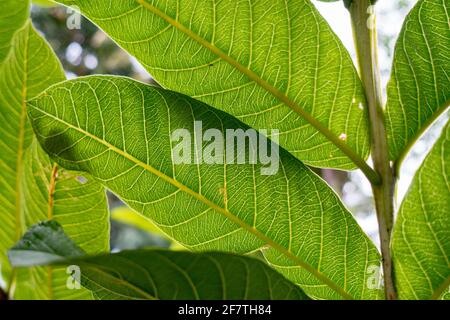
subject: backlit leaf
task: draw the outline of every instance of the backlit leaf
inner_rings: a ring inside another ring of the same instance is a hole
[[[367,288],[367,267],[380,264],[378,252],[334,193],[317,175],[283,149],[279,149],[278,169],[271,175],[262,175],[263,164],[236,164],[236,156],[225,164],[196,164],[192,161],[187,164],[175,164],[172,159],[172,132],[182,128],[193,134],[195,121],[202,121],[203,131],[215,128],[223,135],[228,129],[249,129],[246,125],[231,116],[185,96],[124,78],[95,76],[70,81],[54,86],[28,104],[29,115],[42,146],[62,166],[72,170],[88,172],[125,201],[130,207],[148,217],[165,232],[184,246],[193,250],[216,250],[245,253],[263,249],[269,261],[280,271],[311,295],[323,298],[375,298],[380,296],[380,290]],[[249,157],[249,148],[239,151]],[[199,141],[204,150],[209,143]],[[193,149],[194,139],[188,144]]]
[[[257,0],[245,1],[139,0],[61,0],[66,5],[77,5],[86,16],[98,25],[122,47],[138,59],[156,80],[165,88],[186,94],[234,116],[256,129],[280,129],[279,141],[282,146],[305,163],[313,166],[355,169],[355,164],[316,128],[320,126],[331,134],[337,142],[350,148],[357,158],[366,159],[369,152],[369,140],[362,87],[350,57],[343,45],[309,0]]]

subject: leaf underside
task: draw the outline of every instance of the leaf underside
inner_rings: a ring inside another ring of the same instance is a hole
[[[94,181],[82,185],[77,179],[77,175],[60,169],[52,183],[54,164],[36,142],[26,114],[26,100],[33,98],[49,86],[66,78],[60,64],[50,47],[36,32],[28,20],[16,33],[11,32],[12,39],[9,52],[4,62],[0,67],[0,145],[2,150],[0,154],[0,244],[0,263],[3,280],[14,288],[13,299],[39,299],[87,297],[91,296],[86,290],[72,291],[65,290],[65,280],[67,276],[64,272],[42,268],[33,268],[12,273],[5,253],[22,235],[28,227],[44,219],[53,218],[59,221],[66,227],[69,234],[90,253],[106,252],[109,248],[109,219],[105,193],[103,187]],[[18,23],[19,17],[28,16],[28,1],[2,1],[2,9],[11,7],[9,14],[15,16]],[[8,22],[5,17],[0,15],[0,24]],[[48,193],[54,188],[53,197]]]
[[[13,264],[19,266],[27,266],[35,264],[60,264],[80,267],[81,284],[91,290],[98,299],[160,299],[164,300],[179,299],[195,299],[272,300],[284,299],[297,300],[309,299],[301,290],[257,259],[221,253],[211,253],[197,254],[186,252],[174,252],[162,250],[146,250],[124,251],[116,254],[93,256],[83,256],[83,252],[65,235],[61,227],[53,222],[45,222],[31,228],[24,237],[9,253]]]
[[[77,174],[60,169],[56,183],[53,199],[54,203],[51,209],[51,218],[65,227],[65,232],[86,252],[90,254],[99,254],[109,252],[109,216],[105,190],[100,184],[90,179],[86,181],[80,178]],[[23,183],[24,201],[23,216],[25,229],[33,225],[49,218],[49,204],[48,195],[53,164],[37,142],[33,141],[32,145],[28,148],[24,160],[24,179]],[[17,271],[17,278],[15,299],[40,299],[90,299],[93,295],[86,290],[69,290],[66,285],[68,275],[64,268],[52,267],[48,268],[38,267],[36,268],[21,269]]]
[[[64,76],[59,64],[54,62],[52,52],[45,42],[33,29],[30,22],[27,22],[15,35],[11,45],[11,50],[6,60],[0,67],[0,119],[2,124],[0,128],[0,143],[2,150],[0,154],[0,197],[1,201],[0,212],[1,225],[6,227],[1,229],[0,251],[3,276],[8,279],[9,266],[7,265],[6,252],[20,237],[25,228],[22,209],[23,203],[22,189],[24,165],[24,155],[33,138],[31,126],[27,120],[25,100],[35,96],[50,85],[62,80]]]
[[[398,218],[393,237],[393,255],[395,271],[395,275],[399,297],[403,299],[438,299],[444,290],[450,286],[450,185],[449,181],[450,171],[450,122],[444,129],[442,134],[417,172],[410,188],[399,210]]]
[[[0,64],[5,60],[10,50],[11,46],[11,42],[15,32],[21,28],[25,23],[28,17],[29,5],[29,1],[23,1],[1,0],[0,23]]]
[[[401,161],[414,143],[433,121],[448,108],[450,101],[450,53],[449,49],[450,29],[449,20],[450,2],[446,0],[420,0],[407,16],[395,48],[394,59],[391,77],[387,89],[387,100],[386,117],[390,156],[391,160]]]
[[[175,0],[161,1],[127,0],[97,1],[85,0],[63,1],[58,2],[78,6],[81,12],[100,27],[123,48],[136,57],[157,81],[165,88],[186,94],[234,116],[253,128],[260,129],[278,129],[280,145],[309,166],[355,169],[356,165],[322,134],[295,111],[300,108],[310,114],[337,137],[346,137],[344,142],[363,159],[367,158],[369,151],[369,139],[366,115],[364,109],[365,101],[361,84],[348,52],[309,0],[209,1]],[[280,102],[280,96],[285,96],[288,101]]]

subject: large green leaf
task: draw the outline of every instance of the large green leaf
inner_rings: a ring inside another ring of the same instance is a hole
[[[185,248],[171,238],[165,233],[153,223],[148,219],[144,217],[135,211],[125,206],[121,206],[116,208],[111,211],[111,219],[116,222],[118,222],[137,229],[144,231],[152,236],[156,236],[156,237],[168,242],[171,250],[185,250]],[[132,248],[134,249],[138,247]]]
[[[400,162],[417,139],[438,116],[447,109],[450,102],[450,48],[449,44],[450,34],[449,16],[450,4],[449,0],[420,0],[407,17],[396,45],[391,77],[387,90],[388,95],[386,116],[390,153],[390,158]]]
[[[15,0],[0,0],[0,64],[5,60],[10,50],[11,46],[11,42],[15,32],[21,28],[25,23],[28,17],[29,13],[29,0],[23,0],[19,1]]]
[[[156,1],[152,0],[112,0],[108,1],[76,0],[62,0],[61,3],[78,6],[85,15],[97,24],[121,46],[137,58],[163,87],[186,94],[233,115],[255,129],[280,129],[279,144],[307,164],[314,166],[354,169],[356,165],[328,139],[334,139],[336,143],[350,149],[361,165],[369,153],[369,140],[362,87],[350,57],[345,48],[309,0],[207,1],[177,0]],[[323,135],[325,131],[329,134],[328,138]]]
[[[32,0],[32,3],[43,7],[51,7],[56,5],[56,3],[51,0]]]
[[[0,216],[2,227],[0,241],[0,253],[3,275],[8,274],[9,269],[7,265],[6,250],[21,237],[24,224],[22,210],[22,180],[24,164],[23,158],[25,151],[31,143],[33,136],[32,130],[27,120],[26,109],[26,100],[35,96],[50,85],[64,79],[64,75],[57,60],[53,61],[53,53],[42,38],[33,30],[31,23],[27,22],[16,34],[12,42],[12,48],[8,57],[0,67],[0,119],[2,124],[0,128],[0,144],[2,151],[0,155],[0,197],[1,201],[0,210]]]
[[[395,275],[399,297],[405,299],[437,299],[450,284],[450,185],[449,181],[450,173],[450,121],[440,137],[416,174],[409,190],[400,208],[393,238],[393,255],[395,271]]]
[[[227,114],[180,94],[149,86],[125,78],[96,76],[70,81],[54,86],[28,104],[29,115],[42,146],[59,164],[69,169],[88,172],[123,199],[132,208],[153,220],[162,230],[188,248],[195,250],[216,250],[246,253],[264,248],[268,259],[291,280],[300,285],[311,295],[323,298],[376,298],[381,291],[366,289],[366,270],[368,266],[380,264],[378,252],[334,193],[317,175],[283,149],[279,153],[279,170],[272,175],[261,175],[262,164],[209,164],[175,164],[172,160],[172,146],[171,135],[175,129],[184,128],[194,133],[194,121],[201,121],[204,131],[214,128],[223,133],[228,129],[249,129],[246,125]],[[209,142],[202,142],[202,147],[206,148]],[[249,156],[248,147],[245,152],[247,160]],[[188,144],[193,148],[194,139]]]
[[[24,237],[9,253],[13,265],[19,266],[42,265],[54,263],[75,265],[80,268],[81,283],[92,291],[99,299],[206,299],[210,300],[221,299],[299,299],[304,300],[308,298],[298,287],[289,282],[262,262],[254,259],[223,253],[214,253],[196,254],[185,252],[175,252],[160,250],[146,250],[126,251],[116,254],[84,257],[82,252],[64,233],[60,225],[53,222],[45,222],[31,228]]]
[[[26,100],[34,97],[49,86],[65,78],[60,64],[51,49],[32,27],[28,21],[15,35],[11,44],[11,52],[0,68],[0,145],[2,150],[0,154],[0,241],[0,262],[3,279],[15,289],[14,299],[75,297],[72,292],[67,292],[61,283],[68,277],[64,272],[34,268],[24,272],[12,273],[5,253],[22,235],[29,226],[48,217],[55,218],[66,226],[70,235],[82,246],[90,240],[89,253],[98,253],[108,250],[109,233],[106,197],[102,186],[94,182],[83,184],[76,180],[76,176],[61,169],[52,181],[53,163],[43,152],[38,144],[33,142],[33,133],[26,114]]]

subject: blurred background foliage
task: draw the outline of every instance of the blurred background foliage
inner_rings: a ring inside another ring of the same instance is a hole
[[[69,78],[94,74],[106,74],[127,76],[143,82],[157,84],[139,63],[120,48],[100,30],[88,20],[78,15],[74,10],[59,6],[52,6],[48,0],[38,0],[32,8],[32,19],[36,28],[42,32],[57,54]],[[154,246],[179,250],[181,246],[166,236],[152,223],[129,209],[114,195],[108,194],[111,210],[111,250],[116,251]],[[359,171],[346,172],[323,169],[312,169],[329,183],[342,198],[344,202],[353,213],[359,224],[378,246],[378,229],[373,205],[370,185]],[[385,85],[389,78],[395,42],[406,14],[417,0],[379,0],[377,4],[379,47],[379,57],[382,80]],[[398,190],[398,203],[400,203],[415,172],[438,136],[448,116],[444,114],[419,141],[404,163]],[[341,39],[355,61],[351,27],[349,16],[342,2],[329,3],[313,1],[321,13]],[[71,18],[79,18],[80,28],[72,29],[67,22]]]

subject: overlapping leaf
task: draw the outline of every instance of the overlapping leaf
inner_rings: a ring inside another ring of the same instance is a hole
[[[225,164],[177,164],[172,161],[172,131],[183,128],[194,133],[194,121],[202,121],[203,131],[214,128],[223,133],[228,129],[249,129],[244,124],[229,115],[180,94],[149,86],[124,78],[96,76],[70,81],[54,86],[28,104],[29,115],[42,146],[58,163],[69,169],[88,172],[119,196],[135,210],[150,218],[164,231],[188,248],[195,250],[223,250],[238,253],[247,253],[266,247],[267,258],[291,280],[300,285],[310,294],[322,298],[377,298],[381,292],[366,288],[367,266],[380,264],[377,250],[360,229],[350,214],[340,202],[336,194],[314,173],[284,150],[280,149],[278,171],[273,175],[261,175],[262,164],[235,164],[224,160]],[[202,142],[205,149],[208,142]],[[188,145],[193,146],[194,138]]]
[[[153,0],[60,0],[65,4],[78,6],[85,15],[101,27],[121,46],[138,59],[158,82],[168,89],[186,94],[232,115],[256,129],[276,128],[280,130],[280,145],[307,164],[315,166],[354,169],[356,165],[322,133],[327,130],[339,144],[343,144],[353,150],[353,154],[363,162],[369,151],[369,141],[362,88],[350,57],[341,43],[309,0],[208,1],[174,0],[159,1]],[[305,111],[310,117],[306,120]],[[317,126],[323,127],[320,133]]]
[[[450,122],[444,130],[441,136],[417,172],[410,188],[399,210],[398,219],[394,232],[393,245],[393,254],[395,270],[395,275],[399,297],[405,299],[437,299],[450,285],[450,187],[449,179],[450,175]]]
[[[160,250],[147,250],[125,251],[117,254],[94,256],[83,256],[83,252],[65,235],[61,227],[54,222],[45,222],[31,228],[24,237],[9,253],[13,265],[19,266],[42,265],[55,263],[77,265],[80,269],[81,283],[92,291],[100,299],[206,299],[210,300],[221,299],[245,300],[250,299],[309,299],[299,288],[288,281],[260,261],[244,257],[221,253],[196,254],[185,252],[175,252]]]
[[[118,207],[111,211],[111,219],[116,222],[120,223],[124,225],[129,226],[138,230],[145,231],[147,236],[153,237],[158,240],[154,241],[157,245],[154,246],[160,246],[159,243],[163,244],[167,243],[171,250],[185,250],[185,248],[171,238],[165,233],[160,230],[157,226],[148,219],[144,217],[135,211],[125,206],[121,206],[123,207]],[[139,245],[131,249],[134,249],[144,247]]]
[[[388,96],[386,113],[387,127],[391,159],[401,161],[411,146],[430,124],[448,107],[450,100],[450,52],[449,48],[450,30],[449,20],[450,2],[446,0],[419,0],[406,19],[396,45],[391,77],[387,91]]]
[[[25,23],[28,17],[29,5],[29,0],[16,1],[18,0],[0,0],[0,64],[5,60],[9,52],[11,47],[11,43],[14,33],[22,27]]]
[[[24,225],[22,208],[23,204],[22,193],[22,181],[24,164],[23,157],[33,138],[31,127],[27,120],[25,100],[33,97],[55,82],[63,80],[64,76],[59,64],[52,60],[53,54],[44,41],[36,33],[28,21],[17,33],[14,38],[11,51],[7,58],[0,68],[0,117],[2,125],[0,127],[0,143],[2,150],[0,154],[0,196],[1,202],[0,209],[1,229],[0,252],[3,275],[8,275],[6,252],[21,236]]]
[[[67,294],[64,283],[67,276],[60,272],[38,269],[12,274],[5,252],[20,238],[26,228],[46,217],[55,218],[68,227],[68,231],[80,245],[90,240],[89,252],[96,253],[107,250],[109,235],[106,199],[101,185],[91,182],[83,185],[67,172],[60,171],[55,185],[51,183],[52,178],[53,164],[36,143],[32,148],[33,135],[26,113],[26,100],[32,98],[52,84],[64,79],[64,73],[52,50],[33,28],[30,22],[26,22],[24,26],[16,33],[11,44],[11,50],[0,69],[0,145],[2,149],[0,156],[0,260],[3,279],[8,283],[12,283],[16,293],[15,298],[60,298]],[[50,200],[50,191],[55,188],[54,199]],[[20,2],[18,6],[16,1],[12,1],[18,8],[27,1]],[[68,297],[74,297],[72,291]],[[28,14],[27,6],[24,14]],[[86,291],[78,291],[78,295]]]
[[[104,187],[92,180],[86,180],[73,173],[60,169],[54,187],[54,193],[50,202],[49,194],[54,166],[48,157],[35,140],[26,153],[24,161],[23,198],[23,212],[24,228],[28,228],[37,223],[50,218],[65,226],[66,233],[86,252],[90,254],[97,254],[109,252],[109,216]],[[66,285],[68,276],[64,268],[30,268],[17,271],[17,278],[15,299],[91,299],[91,293],[86,290],[69,290]]]

